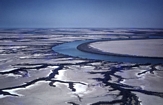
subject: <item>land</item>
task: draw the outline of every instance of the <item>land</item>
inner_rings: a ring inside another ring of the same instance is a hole
[[[78,49],[82,51],[94,53],[108,55],[123,56],[140,57],[158,58],[163,58],[163,43],[163,39],[142,39],[130,40],[126,39],[128,40],[114,40],[104,41],[104,40],[92,42],[84,43],[78,46]]]
[[[147,40],[134,40],[112,41],[106,41],[93,43],[89,44],[89,48],[90,47],[94,49],[98,50],[102,52],[106,52],[111,53],[125,55],[137,56],[148,57],[154,57],[163,58],[163,39],[147,39],[149,40],[145,39]]]
[[[139,39],[141,38],[146,39],[156,37],[160,39],[163,38],[163,29],[0,29],[0,104],[5,105],[75,105],[155,105],[157,102],[157,105],[163,105],[163,87],[162,83],[163,75],[163,63],[153,64],[149,64],[151,63],[144,64],[117,62],[112,62],[100,60],[86,59],[64,55],[56,52],[52,50],[52,47],[62,44],[78,40],[99,39],[97,40],[108,39]]]

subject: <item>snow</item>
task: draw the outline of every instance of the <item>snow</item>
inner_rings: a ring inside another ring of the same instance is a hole
[[[89,44],[90,47],[98,50],[104,52],[117,54],[137,56],[152,57],[163,57],[163,39],[150,39],[146,40],[129,40],[113,41],[106,41],[96,42]]]

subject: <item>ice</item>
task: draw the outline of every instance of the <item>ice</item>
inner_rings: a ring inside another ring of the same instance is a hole
[[[112,41],[107,41],[97,42],[89,44],[90,47],[100,51],[114,54],[125,55],[137,56],[148,57],[163,57],[163,49],[162,51],[163,47],[162,45],[163,43],[163,39],[149,39],[147,40],[134,40]]]
[[[163,32],[163,30],[159,29],[152,30],[150,29],[82,29],[64,29],[15,29],[11,30],[1,29],[0,30],[1,31],[6,33],[0,33],[0,100],[0,104],[5,105],[16,105],[20,104],[23,105],[64,105],[71,104],[72,101],[76,104],[83,105],[98,104],[99,102],[103,102],[109,105],[111,101],[116,102],[115,105],[124,104],[125,98],[129,104],[136,102],[139,104],[148,105],[156,103],[162,105],[162,96],[163,92],[162,88],[163,66],[161,63],[156,65],[150,64],[124,63],[120,63],[98,60],[84,59],[60,54],[52,50],[52,47],[56,46],[60,44],[66,43],[79,40],[86,40],[90,39],[94,40],[109,39],[117,40],[118,39],[147,38],[151,35],[156,35]],[[137,34],[137,33],[145,30],[146,34]],[[157,39],[157,42],[161,43],[163,39]],[[154,43],[156,40],[151,39],[150,42]],[[103,50],[105,46],[112,46],[110,45],[102,45]],[[29,76],[22,76],[27,73]],[[120,100],[123,102],[119,102],[116,100]],[[162,48],[158,46],[156,47]]]

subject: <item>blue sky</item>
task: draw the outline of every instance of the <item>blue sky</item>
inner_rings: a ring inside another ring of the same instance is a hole
[[[163,0],[0,0],[0,28],[86,28],[90,27],[95,28],[163,28]]]

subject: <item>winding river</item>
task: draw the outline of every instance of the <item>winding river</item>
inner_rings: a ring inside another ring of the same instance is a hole
[[[122,56],[106,55],[96,54],[85,52],[78,50],[77,47],[78,46],[81,44],[89,42],[99,41],[97,40],[83,40],[81,41],[77,41],[65,43],[58,45],[52,48],[55,52],[62,54],[71,56],[76,57],[87,59],[102,60],[113,62],[117,62],[121,63],[119,62],[134,63],[150,63],[154,64],[163,63],[163,59],[157,58],[152,58],[142,57],[138,57]]]

